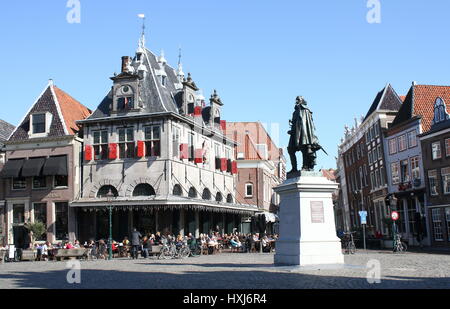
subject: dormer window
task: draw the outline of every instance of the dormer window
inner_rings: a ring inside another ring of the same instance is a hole
[[[446,111],[446,106],[444,100],[440,97],[438,97],[435,102],[434,109],[434,118],[433,123],[435,124],[444,121],[448,119],[448,115]]]
[[[32,134],[46,133],[46,115],[44,114],[34,114],[36,115],[32,115]]]
[[[117,105],[118,110],[122,110],[133,109],[134,107],[134,102],[133,97],[122,97],[118,98],[118,105]]]
[[[44,112],[46,113],[41,113],[31,114],[30,117],[30,128],[28,133],[30,138],[37,138],[46,137],[49,133],[52,120],[52,114],[48,112]]]
[[[165,76],[161,76],[161,82],[162,86],[166,87],[164,86],[166,86],[166,81],[167,77]]]
[[[122,85],[116,92],[117,111],[125,111],[130,110],[135,108],[135,94],[132,87],[128,85]]]

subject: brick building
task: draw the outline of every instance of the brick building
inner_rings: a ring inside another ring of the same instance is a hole
[[[346,127],[345,137],[339,148],[339,156],[341,156],[345,173],[346,191],[341,194],[347,194],[347,199],[349,207],[349,216],[348,221],[351,228],[354,229],[360,226],[360,220],[358,212],[365,209],[368,213],[367,224],[373,231],[375,229],[381,232],[387,233],[383,224],[383,220],[387,211],[384,203],[384,199],[388,193],[387,188],[386,173],[382,132],[388,128],[394,119],[402,103],[400,98],[389,83],[379,92],[378,92],[365,117],[362,117],[360,121],[355,120],[355,126],[350,130]]]
[[[0,172],[5,164],[6,156],[4,149],[4,143],[9,137],[16,127],[0,119]],[[4,198],[5,188],[5,184],[0,181],[0,245],[3,245],[6,241],[6,230],[5,219],[6,211]]]
[[[47,226],[47,233],[36,240],[47,240],[53,242],[68,239],[74,240],[76,230],[73,213],[69,209],[69,203],[76,197],[81,184],[80,169],[80,156],[82,144],[79,128],[76,122],[90,115],[90,110],[81,104],[69,95],[57,87],[50,81],[42,93],[24,116],[23,119],[5,143],[6,163],[0,174],[5,190],[6,212],[5,221],[7,243],[13,243],[20,248],[27,246],[27,239],[24,224],[28,222],[41,221]]]
[[[134,227],[143,233],[169,232],[183,235],[189,233],[196,235],[213,231],[230,233],[235,229],[241,229],[241,222],[254,214],[257,208],[252,205],[236,204],[235,181],[237,170],[235,159],[235,142],[225,136],[225,122],[221,117],[224,104],[216,92],[211,95],[208,105],[190,74],[185,78],[180,62],[177,71],[169,65],[163,55],[157,56],[145,47],[145,39],[143,34],[134,57],[122,57],[121,72],[111,78],[113,87],[91,116],[80,122],[84,131],[84,146],[82,170],[83,184],[79,198],[71,204],[71,208],[76,214],[80,240],[106,238],[109,234],[108,206],[112,205],[113,239],[120,239],[129,235]],[[107,197],[109,191],[115,196],[111,201]]]
[[[236,184],[236,199],[238,203],[256,205],[261,213],[265,214],[268,232],[273,232],[272,225],[278,220],[276,215],[279,205],[279,199],[277,194],[273,190],[274,187],[280,185],[286,178],[286,160],[283,154],[282,148],[278,148],[264,127],[260,122],[227,122],[226,127],[226,133],[229,138],[237,142],[236,152],[238,172]]]
[[[425,206],[425,210],[429,227],[429,233],[431,240],[431,245],[438,246],[450,247],[450,120],[446,105],[450,100],[450,87],[438,86],[429,86],[424,90],[429,100],[433,100],[433,115],[428,122],[430,129],[419,136],[422,150],[424,175],[426,189]]]

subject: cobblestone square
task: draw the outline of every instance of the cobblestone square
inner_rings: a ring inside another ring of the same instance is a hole
[[[124,259],[89,261],[81,261],[81,284],[68,284],[67,279],[68,270],[66,262],[25,262],[0,264],[0,287],[4,289],[17,288],[50,288],[75,289],[110,288],[149,289],[309,289],[313,288],[340,289],[361,289],[392,288],[406,289],[429,288],[446,289],[450,288],[450,253],[414,253],[394,254],[388,251],[358,251],[355,255],[345,256],[346,266],[314,268],[277,267],[273,265],[274,254],[223,253],[216,255],[193,257],[182,260],[141,259],[137,260]],[[373,261],[379,261],[381,278],[381,283],[368,284],[367,273],[373,269]]]

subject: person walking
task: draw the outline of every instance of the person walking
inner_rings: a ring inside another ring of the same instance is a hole
[[[133,259],[137,259],[138,257],[138,251],[141,244],[140,242],[140,238],[143,236],[136,230],[138,229],[134,228],[132,234],[132,257]]]

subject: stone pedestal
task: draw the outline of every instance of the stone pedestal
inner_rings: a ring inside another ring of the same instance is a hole
[[[338,184],[330,181],[317,172],[303,172],[300,177],[288,179],[283,184],[273,189],[279,194],[281,199],[279,216],[280,220],[280,236],[276,244],[275,265],[297,265],[302,266],[311,265],[344,264],[344,257],[342,253],[340,240],[336,234],[335,222],[332,199],[332,193],[338,188]]]

